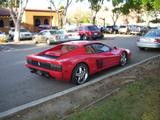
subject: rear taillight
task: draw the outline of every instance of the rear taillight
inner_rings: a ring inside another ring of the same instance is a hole
[[[50,66],[53,71],[62,71],[62,66],[58,65],[55,65],[51,64]]]
[[[88,31],[88,35],[91,36],[92,36],[92,32],[90,31]]]
[[[153,42],[160,43],[160,39],[155,39],[155,41]]]
[[[55,36],[56,39],[59,39],[59,36]]]

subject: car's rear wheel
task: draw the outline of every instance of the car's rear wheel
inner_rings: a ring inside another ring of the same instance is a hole
[[[89,71],[87,65],[83,64],[85,63],[81,63],[77,65],[76,66],[73,71],[72,74],[72,78],[71,76],[72,83],[79,85],[84,83],[87,82],[89,75]]]
[[[127,59],[128,61],[127,57],[127,54],[124,52],[122,52],[120,60],[120,65],[123,66],[127,64]]]

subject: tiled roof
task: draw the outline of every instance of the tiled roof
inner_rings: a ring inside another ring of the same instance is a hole
[[[8,9],[4,8],[0,8],[0,16],[10,16],[10,13]]]

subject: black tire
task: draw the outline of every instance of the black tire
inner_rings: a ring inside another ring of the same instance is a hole
[[[120,66],[125,66],[126,65],[128,60],[127,56],[128,55],[124,52],[121,53],[120,62]]]
[[[81,40],[87,40],[87,36],[86,35],[82,35],[81,38]]]
[[[78,85],[83,84],[88,81],[89,73],[89,71],[87,65],[83,64],[85,63],[81,63],[77,65],[76,66],[73,71],[72,74],[71,80],[73,84],[74,84]]]

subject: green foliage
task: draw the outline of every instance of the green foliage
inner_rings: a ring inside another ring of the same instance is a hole
[[[112,3],[114,7],[120,4],[121,2],[121,0],[112,0]]]
[[[123,88],[122,89],[118,94],[109,98],[94,106],[87,110],[81,112],[77,112],[69,117],[68,119],[71,120],[160,120],[160,114],[159,116],[160,111],[159,107],[160,107],[159,99],[160,99],[159,93],[160,89],[160,80],[156,79],[145,79],[143,80],[134,82],[134,83],[127,85],[127,87]]]
[[[10,7],[10,8],[14,7],[18,7],[19,5],[19,0],[0,0],[0,7]]]
[[[81,23],[90,23],[90,21],[89,17],[84,16],[80,22]]]
[[[141,5],[144,10],[149,11],[153,10],[153,6],[154,0],[142,0],[142,4]]]
[[[155,10],[159,10],[160,12],[160,0],[154,0],[153,5],[153,6]]]

